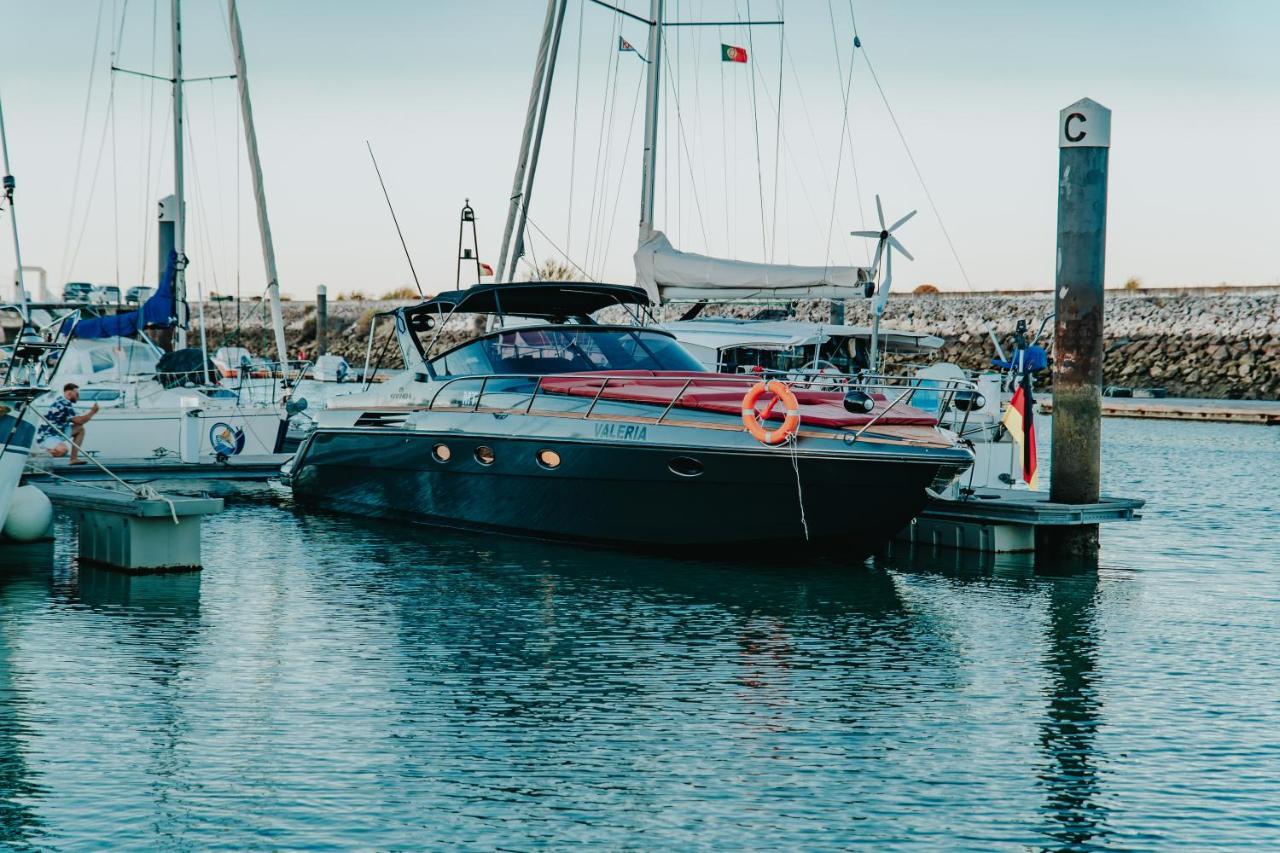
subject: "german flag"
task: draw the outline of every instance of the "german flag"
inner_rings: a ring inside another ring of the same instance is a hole
[[[1021,450],[1021,465],[1024,480],[1032,490],[1038,489],[1037,460],[1034,426],[1034,401],[1023,383],[1017,389],[1002,419],[1002,423]]]

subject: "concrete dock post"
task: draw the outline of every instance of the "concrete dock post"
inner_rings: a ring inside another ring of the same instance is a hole
[[[1100,426],[1103,371],[1104,287],[1108,169],[1111,111],[1087,97],[1060,111],[1056,266],[1052,444],[1051,451],[1051,501],[1069,504],[1095,503],[1100,497]],[[1046,548],[1053,556],[1092,557],[1098,552],[1098,527],[1094,525],[1047,530]]]
[[[322,284],[317,287],[316,300],[316,356],[327,355],[327,322],[328,318],[327,309],[327,287]]]

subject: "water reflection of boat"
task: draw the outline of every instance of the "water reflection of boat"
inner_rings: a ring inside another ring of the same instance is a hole
[[[1018,590],[1018,597],[1042,598],[1046,617],[1038,662],[1046,681],[1043,712],[1038,721],[1038,747],[1041,758],[1034,770],[1044,798],[1040,811],[1043,822],[1039,829],[1049,840],[1048,848],[1067,850],[1094,849],[1106,838],[1108,812],[1098,770],[1101,760],[1096,743],[1098,729],[1103,723],[1098,667],[1099,641],[1096,619],[1099,580],[1095,564],[1036,564],[1033,555],[1010,554],[998,555],[948,549],[894,546],[876,562],[896,572],[940,576],[958,584],[984,584],[1003,580],[1006,589]]]
[[[785,446],[768,446],[743,428],[754,380],[706,373],[669,334],[640,325],[598,325],[592,315],[608,307],[626,309],[637,319],[649,302],[641,289],[611,285],[542,283],[492,286],[442,294],[418,306],[393,312],[407,373],[375,390],[342,398],[320,414],[317,429],[298,452],[290,473],[293,491],[301,501],[356,513],[405,518],[438,525],[576,540],[661,546],[770,545],[824,541],[864,554],[921,511],[931,483],[948,481],[973,458],[930,414],[882,397],[855,408],[838,393],[799,390],[785,405],[787,412],[765,413],[766,422],[792,432]],[[438,354],[432,351],[447,321],[459,313],[485,316],[493,330]],[[750,495],[761,496],[760,510],[743,501]]]
[[[198,615],[200,599],[201,572],[191,572],[142,575],[134,575],[81,564],[76,573],[74,598],[89,607],[134,612],[144,612],[186,617]]]
[[[41,700],[30,687],[27,669],[17,662],[24,644],[23,619],[14,617],[47,600],[54,552],[53,543],[0,544],[0,607],[5,616],[0,622],[0,844],[7,849],[22,849],[39,845],[38,839],[43,829],[39,801],[48,792],[31,765],[30,753],[32,740],[38,732],[38,713],[32,713]]]

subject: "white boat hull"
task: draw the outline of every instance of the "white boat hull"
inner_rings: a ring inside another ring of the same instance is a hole
[[[18,433],[10,440],[10,433],[16,422],[12,415],[0,416],[0,529],[4,527],[12,501],[30,452],[35,430],[24,424],[17,424]]]
[[[197,410],[179,408],[133,409],[102,409],[87,425],[83,449],[100,460],[175,457],[191,462],[212,460],[218,456],[261,455],[275,452],[281,415],[272,409]]]

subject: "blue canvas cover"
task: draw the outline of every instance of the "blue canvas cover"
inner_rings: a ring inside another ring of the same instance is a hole
[[[1046,349],[1038,345],[1032,345],[1021,351],[1015,349],[1009,361],[992,358],[992,365],[1004,370],[1012,370],[1021,369],[1031,373],[1040,372],[1048,367],[1048,358]],[[1019,366],[1019,353],[1025,355],[1023,360]]]
[[[75,327],[75,337],[85,339],[98,339],[118,336],[123,337],[135,334],[146,328],[169,328],[178,324],[173,285],[176,257],[176,253],[171,253],[157,291],[136,310],[120,314],[86,319],[77,323]]]

